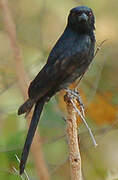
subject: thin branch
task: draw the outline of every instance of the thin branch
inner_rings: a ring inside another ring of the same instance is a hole
[[[96,50],[94,54],[94,57],[92,58],[95,58],[97,54],[103,45],[108,39],[103,40],[100,44],[97,44],[97,46]],[[88,68],[87,68],[85,72],[81,75],[78,81],[78,86],[79,84],[83,78]]]
[[[20,176],[22,180],[25,180],[23,176],[18,174],[20,173],[19,172],[14,166],[13,169],[17,176]]]
[[[26,171],[25,169],[24,172],[24,173],[27,179],[28,180],[30,180],[30,178],[27,172]],[[16,154],[15,155],[16,159],[20,165],[20,160]]]
[[[83,122],[88,130],[92,139],[94,145],[96,148],[97,144],[96,141],[91,130],[86,121],[84,117],[79,110],[79,108],[78,110],[74,102],[71,100],[71,102],[74,108],[78,114],[81,118]]]
[[[79,92],[74,91],[69,89],[65,89],[67,90],[65,91],[69,93],[71,97],[76,97],[76,101],[77,100],[79,104],[80,110],[78,109],[72,99],[70,101],[73,106],[75,110],[82,120],[89,132],[92,139],[93,143],[96,148],[97,144],[94,137],[92,132],[85,119],[84,106],[82,102],[81,97],[79,93]],[[80,111],[81,109],[81,113]]]
[[[108,39],[103,40],[100,44],[97,44],[97,46],[94,56],[95,57],[103,45]]]
[[[68,141],[70,153],[69,154],[70,166],[71,172],[71,176],[72,180],[82,180],[81,162],[81,157],[79,148],[78,139],[77,123],[76,120],[76,113],[75,109],[74,109],[71,101],[70,98],[71,97],[69,93],[66,93],[65,97],[64,99],[67,105],[67,113],[68,111],[67,117],[67,121],[66,119],[67,126],[66,130]],[[73,101],[75,101],[75,98],[73,98]]]
[[[3,12],[4,23],[6,32],[7,32],[9,40],[10,40],[11,46],[13,52],[14,58],[15,70],[19,84],[19,88],[21,89],[22,94],[25,100],[27,97],[27,91],[28,87],[27,85],[29,81],[27,76],[25,72],[23,64],[22,59],[21,51],[18,44],[16,34],[16,28],[14,22],[12,18],[12,15],[10,9],[9,9],[7,0],[0,0],[0,6]],[[35,135],[34,141],[32,146],[31,149],[33,157],[37,171],[37,173],[40,179],[45,180],[49,180],[49,173],[43,157],[42,148],[40,143],[40,138],[38,132],[36,132]],[[31,115],[32,117],[31,112],[30,114],[27,118],[28,124],[30,123]]]

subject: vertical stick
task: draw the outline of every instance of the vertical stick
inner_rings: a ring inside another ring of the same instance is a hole
[[[19,86],[21,90],[22,94],[25,100],[27,97],[27,93],[28,85],[27,87],[28,82],[28,78],[25,72],[22,60],[22,57],[20,49],[17,42],[16,31],[15,25],[13,21],[10,9],[9,9],[7,0],[0,0],[0,6],[3,12],[4,23],[6,32],[7,32],[11,44],[12,52],[13,50],[14,60],[14,66],[17,75]],[[40,141],[40,137],[37,131],[36,130],[35,136],[31,149],[34,161],[39,179],[44,180],[49,180],[50,178],[48,170],[46,165],[44,159],[42,151],[42,149]],[[29,125],[31,117],[31,112],[27,119]]]
[[[76,112],[71,102],[70,95],[67,93],[65,97],[65,101],[67,105],[67,113],[68,111],[67,120],[67,126],[66,131],[68,140],[69,148],[70,153],[69,154],[70,163],[71,175],[71,179],[74,180],[82,180],[81,163],[81,158],[78,142],[78,136],[77,127],[76,116]],[[75,102],[76,101],[73,96],[73,102]]]

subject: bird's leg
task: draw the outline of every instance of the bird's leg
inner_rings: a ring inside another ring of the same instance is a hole
[[[82,102],[81,97],[78,91],[76,90],[66,89],[66,92],[69,93],[70,97],[69,95],[72,104],[77,113],[81,118],[83,122],[88,130],[93,142],[93,143],[96,148],[97,144],[96,141],[91,130],[86,121],[85,116],[84,110],[84,106]],[[79,104],[80,109],[79,111],[79,108],[77,108],[76,104],[73,102],[72,97],[76,97],[77,100]]]
[[[76,92],[78,95],[77,101],[80,107],[80,109],[82,113],[82,114],[85,118],[85,108],[81,97],[79,91],[76,91]]]
[[[66,92],[71,94],[73,96],[77,98],[79,98],[78,94],[79,94],[77,90],[73,89],[74,90],[67,88],[65,88],[65,90]]]
[[[85,113],[84,112],[85,110],[84,105],[82,101],[82,99],[78,90],[76,89],[73,90],[69,89],[65,89],[66,91],[67,92],[71,94],[72,96],[76,97],[78,103],[80,107],[80,109],[82,113],[82,114],[85,118]]]

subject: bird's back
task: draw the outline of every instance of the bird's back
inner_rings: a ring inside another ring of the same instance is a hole
[[[71,29],[67,27],[62,35],[59,39],[50,53],[46,64],[31,83],[29,89],[29,97],[32,98],[39,98],[43,97],[46,93],[52,89],[52,88],[55,89],[55,92],[59,89],[63,87],[64,81],[71,79],[71,81],[80,76],[82,72],[91,61],[93,57],[94,49],[94,40],[93,42],[91,36],[87,35],[82,35],[72,31]],[[73,73],[76,73],[74,72],[79,73],[73,76]],[[85,64],[84,67],[80,67],[84,64]],[[71,78],[69,77],[72,76]]]

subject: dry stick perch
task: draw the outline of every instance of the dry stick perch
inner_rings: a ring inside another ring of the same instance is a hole
[[[73,104],[73,107],[78,115],[79,117],[80,115],[81,120],[82,120],[86,127],[89,132],[91,138],[94,146],[96,147],[97,145],[96,141],[92,132],[85,119],[84,106],[82,102],[81,97],[79,94],[79,92],[75,92],[69,89],[66,89],[66,93],[67,91],[70,95],[71,93],[71,96],[75,96],[77,100],[78,104],[79,102],[80,110],[78,109],[73,101],[74,100],[71,100],[72,106]]]
[[[67,129],[66,129],[68,141],[70,153],[69,154],[71,172],[71,179],[74,180],[82,180],[81,162],[81,158],[80,153],[78,142],[78,131],[76,119],[76,111],[73,106],[71,100],[71,94],[67,93],[66,94],[64,98],[65,101],[67,105],[67,113],[68,111],[67,118]],[[73,98],[73,102],[76,102],[76,98],[74,96]]]
[[[21,52],[17,42],[16,34],[16,30],[15,25],[13,21],[12,16],[10,10],[8,6],[8,4],[7,0],[0,0],[0,6],[3,12],[3,15],[5,27],[10,41],[14,57],[14,61],[15,67],[13,68],[15,68],[18,80],[20,89],[21,89],[22,94],[25,100],[27,97],[27,91],[28,85],[27,87],[28,81],[28,79],[25,73],[24,67],[23,66]],[[37,172],[38,175],[41,180],[49,180],[50,178],[48,170],[43,157],[42,148],[40,143],[40,138],[38,133],[36,130],[36,132],[33,144],[31,148],[32,153],[36,168]],[[30,123],[31,113],[30,114],[27,118],[28,124]]]

